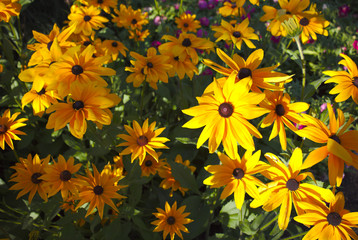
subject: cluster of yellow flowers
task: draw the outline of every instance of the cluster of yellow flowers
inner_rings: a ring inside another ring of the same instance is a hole
[[[228,67],[222,66],[209,59],[203,59],[202,63],[221,75],[206,87],[202,96],[197,97],[198,105],[181,111],[192,118],[181,127],[193,129],[203,128],[197,142],[198,149],[208,140],[209,153],[218,153],[221,164],[205,166],[206,171],[213,174],[204,180],[204,184],[214,188],[225,187],[219,198],[224,199],[233,194],[237,208],[242,208],[246,193],[254,199],[249,206],[253,208],[262,207],[266,211],[271,211],[279,207],[278,224],[280,229],[287,229],[293,204],[297,214],[295,220],[309,226],[314,226],[304,239],[358,238],[351,228],[358,225],[358,213],[351,213],[344,208],[344,197],[342,193],[335,194],[336,188],[341,186],[345,164],[358,169],[358,130],[348,130],[354,119],[346,120],[343,112],[337,108],[337,117],[331,105],[327,103],[329,126],[317,118],[304,113],[311,106],[305,102],[293,102],[284,87],[292,80],[292,76],[275,71],[279,64],[268,67],[259,68],[264,58],[264,50],[258,48],[245,59],[238,54],[227,55],[223,50],[216,48],[216,54]],[[143,42],[150,32],[142,28],[149,23],[147,13],[121,4],[117,10],[118,0],[97,1],[91,0],[80,0],[74,4],[68,17],[68,25],[61,29],[55,24],[48,35],[33,31],[34,38],[39,42],[27,46],[33,53],[28,63],[18,76],[21,81],[32,84],[32,89],[21,98],[22,108],[32,102],[33,114],[43,118],[44,113],[49,114],[46,128],[56,131],[69,126],[69,131],[74,137],[82,139],[87,130],[87,121],[93,121],[100,130],[103,125],[110,125],[113,117],[111,109],[120,103],[121,98],[110,91],[106,78],[116,75],[116,71],[104,65],[118,59],[120,54],[126,58],[128,49],[117,39],[103,41],[95,35],[109,20],[101,14],[101,10],[112,16],[112,22],[118,27],[127,29],[131,39]],[[171,166],[155,149],[167,149],[168,138],[158,136],[164,131],[164,127],[156,129],[156,122],[149,123],[147,118],[142,126],[133,119],[133,126],[123,125],[128,134],[119,134],[117,138],[125,140],[116,147],[125,147],[114,159],[114,164],[107,164],[100,173],[92,163],[92,171],[85,169],[86,177],[77,174],[82,164],[74,164],[74,157],[67,160],[61,155],[50,163],[51,155],[41,160],[38,155],[21,158],[12,168],[16,170],[9,181],[16,182],[10,189],[19,191],[17,198],[29,193],[29,203],[37,192],[44,201],[60,192],[64,203],[63,208],[75,211],[88,202],[87,218],[96,207],[102,219],[105,203],[118,212],[117,206],[112,199],[120,200],[126,197],[117,193],[123,186],[118,183],[124,177],[122,155],[131,155],[131,163],[138,159],[144,177],[157,174],[163,179],[159,186],[170,191],[170,196],[179,189],[183,196],[188,189],[182,186],[173,176]],[[168,41],[156,48],[147,48],[145,56],[133,51],[129,51],[132,66],[124,69],[130,73],[125,81],[138,87],[146,82],[155,90],[159,81],[166,83],[175,76],[182,80],[186,75],[191,79],[200,72],[197,67],[199,60],[198,50],[209,53],[215,50],[215,43],[209,39],[197,37],[194,33],[201,27],[194,14],[184,13],[174,20],[181,32],[178,36],[165,35],[161,38]],[[315,5],[306,0],[279,1],[281,9],[263,5],[264,15],[259,20],[269,22],[267,29],[274,36],[289,36],[297,27],[302,42],[317,38],[316,34],[328,35],[326,28],[329,24],[317,10]],[[272,153],[264,153],[268,163],[260,161],[261,151],[256,151],[253,137],[264,138],[258,129],[269,127],[273,126],[268,141],[278,136],[282,150],[287,150],[286,127],[299,136],[322,145],[309,153],[304,161],[302,149],[295,148],[287,165]],[[260,40],[253,27],[249,27],[249,17],[240,22],[222,20],[220,26],[212,26],[216,42],[223,41],[241,51],[243,42],[250,50],[257,47],[251,40]],[[358,104],[358,67],[347,55],[341,54],[344,59],[338,63],[347,67],[348,71],[326,71],[322,73],[332,77],[325,82],[338,83],[329,93],[338,95],[335,102],[342,102],[350,97]],[[157,209],[154,231],[163,231],[163,240],[169,233],[172,240],[176,234],[183,239],[181,231],[189,232],[184,225],[194,221],[186,217],[190,214],[184,212],[185,206],[178,208],[176,201],[171,207],[166,201],[165,210]],[[20,112],[11,115],[7,109],[0,119],[0,147],[5,150],[5,143],[14,149],[13,140],[21,140],[18,136],[26,134],[16,129],[26,125],[26,118],[16,119]],[[314,180],[312,172],[300,172],[317,164],[327,157],[331,190],[303,182],[309,177]],[[224,16],[243,16],[245,0],[226,1],[218,12]],[[8,22],[11,16],[19,15],[20,5],[12,0],[0,2],[0,19]],[[187,167],[193,173],[196,168],[178,154],[174,161]],[[250,121],[265,115],[256,128]],[[267,179],[267,183],[260,181],[255,174],[260,174]],[[247,151],[240,158],[238,145]],[[218,152],[221,143],[225,153]],[[305,125],[304,129],[298,129],[296,125]],[[250,0],[253,5],[259,1]]]

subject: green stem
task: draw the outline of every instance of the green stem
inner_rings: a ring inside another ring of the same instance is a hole
[[[304,93],[306,82],[306,63],[304,57],[303,50],[301,42],[299,38],[299,36],[295,37],[295,40],[299,51],[300,57],[302,64],[302,84],[301,97],[301,101],[304,101]]]
[[[184,0],[180,0],[179,12],[180,16],[183,12],[183,7],[182,9],[183,1]]]
[[[262,231],[268,227],[274,222],[278,219],[279,214],[278,214],[266,224],[259,229],[259,232]]]
[[[217,206],[221,203],[220,198],[221,193],[217,188],[216,191],[216,196],[214,201],[212,205],[211,204],[211,208],[210,212],[211,212],[208,223],[208,226],[205,233],[205,239],[209,239],[209,234],[211,223],[213,220],[214,216],[214,212]]]
[[[17,160],[18,162],[19,160],[19,158],[17,153],[15,149],[13,149],[13,151],[14,155]]]
[[[140,105],[140,111],[139,115],[141,120],[143,120],[143,115],[144,101],[145,89],[146,85],[145,82],[142,86],[141,92]]]
[[[289,240],[294,239],[298,237],[306,235],[308,231],[305,232],[301,233],[300,233],[296,235],[286,238],[282,239],[285,240]]]

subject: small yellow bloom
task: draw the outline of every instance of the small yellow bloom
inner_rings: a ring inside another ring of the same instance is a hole
[[[25,118],[21,118],[17,120],[15,120],[20,113],[21,112],[14,113],[12,116],[10,113],[10,109],[7,109],[0,118],[0,146],[4,151],[5,147],[5,141],[11,149],[14,149],[13,141],[11,140],[22,140],[16,135],[25,135],[27,134],[19,130],[16,129],[27,125],[26,124],[22,122],[29,120]]]

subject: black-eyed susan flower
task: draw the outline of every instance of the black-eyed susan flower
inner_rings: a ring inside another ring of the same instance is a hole
[[[5,143],[12,149],[14,149],[13,141],[11,140],[22,140],[16,135],[26,135],[26,133],[16,129],[27,125],[24,122],[28,120],[27,118],[21,118],[17,120],[16,119],[20,113],[20,112],[15,113],[11,115],[10,110],[11,109],[7,109],[0,118],[0,146],[4,151],[5,147]]]
[[[135,60],[131,60],[131,62],[134,67],[126,67],[125,70],[133,73],[128,76],[126,80],[128,83],[132,82],[135,87],[140,85],[144,79],[147,81],[151,87],[157,90],[157,83],[159,80],[165,83],[168,83],[168,76],[167,71],[173,66],[168,63],[169,57],[164,55],[157,55],[157,51],[154,47],[150,47],[147,51],[146,57],[134,52],[130,52],[130,54]],[[139,68],[141,73],[141,74],[145,76],[145,79],[138,77],[138,72]]]
[[[351,151],[358,151],[358,130],[352,130],[346,131],[355,118],[351,117],[346,123],[345,120],[344,114],[339,108],[337,111],[338,116],[336,117],[331,105],[327,104],[329,119],[329,128],[320,120],[305,114],[305,123],[306,127],[300,130],[296,131],[297,135],[307,138],[316,143],[324,144],[325,145],[310,152],[305,161],[302,167],[303,169],[307,169],[320,162],[328,156],[328,171],[330,186],[340,186],[342,181],[344,168],[344,163],[351,165],[358,169],[358,155],[357,155]]]
[[[63,200],[67,202],[68,196],[75,195],[79,192],[77,188],[80,184],[80,180],[74,177],[74,173],[75,175],[80,168],[81,168],[82,164],[74,164],[74,158],[70,156],[67,161],[62,155],[58,155],[58,162],[54,161],[52,165],[47,165],[44,169],[45,173],[39,179],[45,181],[44,187],[49,187],[48,194],[48,198],[54,195],[60,191]]]
[[[222,32],[220,32],[220,36],[216,39],[216,42],[223,40],[228,42],[230,43],[232,42],[240,51],[243,42],[250,48],[256,48],[256,47],[252,42],[251,40],[259,40],[259,39],[258,35],[254,33],[254,29],[250,27],[248,27],[249,23],[249,19],[245,18],[242,22],[238,24],[232,25],[224,20],[221,21],[222,28],[218,28],[217,30]]]
[[[357,228],[358,220],[358,212],[351,212],[344,208],[345,202],[344,196],[342,192],[340,192],[335,195],[335,199],[329,203],[329,207],[324,203],[322,203],[307,205],[305,209],[306,213],[298,216],[294,217],[294,220],[307,226],[313,226],[303,238],[303,240],[330,239],[334,240],[347,239],[358,239],[358,236],[352,228]]]
[[[317,34],[328,36],[328,32],[325,28],[329,26],[330,23],[321,15],[316,11],[316,6],[315,4],[311,4],[311,6],[309,10],[304,12],[301,14],[297,15],[298,20],[299,24],[302,28],[302,32],[300,36],[302,41],[302,43],[307,43],[311,37],[313,40],[317,40]]]
[[[45,174],[44,170],[47,166],[50,159],[50,154],[45,158],[41,159],[37,154],[33,157],[30,153],[26,158],[19,158],[20,163],[16,163],[16,165],[11,167],[17,171],[14,173],[9,181],[17,183],[9,188],[11,190],[22,190],[17,194],[17,199],[28,193],[29,193],[29,202],[30,204],[34,196],[37,192],[43,200],[47,201],[48,197],[47,195],[48,191],[48,187],[44,186],[45,182],[40,177]]]
[[[141,9],[134,10],[130,5],[128,8],[123,4],[121,4],[119,10],[118,9],[114,9],[114,11],[116,15],[113,15],[113,17],[112,22],[116,24],[119,27],[123,27],[127,29],[136,30],[141,30],[143,26],[148,24],[148,13],[146,12],[142,13]]]
[[[235,2],[237,1],[231,0],[233,1],[226,1],[224,2],[222,7],[220,7],[218,11],[220,15],[224,16],[222,17],[235,16],[233,17],[241,16],[245,15],[245,11],[243,7],[242,6],[244,5],[245,1],[239,0],[239,5]]]
[[[271,166],[271,167],[262,172],[262,174],[274,182],[269,183],[267,188],[260,193],[260,198],[255,199],[251,202],[250,206],[254,208],[263,205],[263,209],[266,211],[271,211],[281,206],[278,218],[278,227],[283,230],[287,228],[290,218],[292,207],[293,204],[298,215],[304,213],[304,206],[310,203],[314,204],[322,200],[329,202],[333,200],[334,196],[330,190],[322,188],[312,184],[301,182],[309,176],[314,179],[312,173],[308,172],[300,173],[302,169],[302,151],[300,148],[296,148],[293,152],[287,167],[276,155],[270,153],[266,153],[265,156]]]
[[[139,41],[144,42],[146,38],[150,35],[150,33],[148,29],[144,30],[140,30],[137,29],[133,30],[129,30],[129,39],[133,39],[133,40],[138,42]]]
[[[344,58],[339,63],[346,67],[349,71],[325,71],[322,73],[329,76],[332,77],[325,81],[325,83],[338,83],[334,88],[330,90],[329,94],[339,94],[335,98],[335,102],[341,102],[347,100],[350,96],[357,105],[358,103],[358,71],[356,63],[348,56],[342,53],[339,55]]]
[[[199,61],[198,55],[196,49],[203,50],[212,50],[214,46],[214,43],[209,40],[203,38],[199,38],[197,37],[193,34],[185,33],[181,33],[178,38],[173,37],[175,36],[165,35],[161,38],[170,41],[162,44],[158,47],[158,48],[160,52],[168,50],[170,50],[176,54],[180,55],[180,54],[184,53],[190,56],[194,65],[196,65]]]
[[[169,233],[171,240],[174,240],[175,234],[179,236],[182,240],[183,238],[181,231],[188,233],[188,229],[183,225],[193,222],[193,219],[185,218],[191,213],[184,213],[186,206],[184,205],[177,209],[177,202],[175,201],[171,208],[168,202],[165,203],[165,210],[158,208],[157,209],[158,212],[152,214],[159,219],[150,223],[154,225],[157,225],[153,231],[154,232],[159,232],[163,231],[163,240],[166,238]]]
[[[52,113],[49,117],[46,127],[48,129],[53,129],[56,131],[65,127],[69,122],[69,128],[72,135],[81,139],[87,130],[87,120],[88,120],[105,125],[110,125],[112,118],[112,114],[109,110],[109,108],[113,107],[119,103],[121,99],[116,94],[110,94],[107,89],[90,84],[73,83],[71,89],[71,96],[67,98],[67,102],[60,102],[50,106],[46,111],[48,113]]]
[[[16,1],[18,0],[2,0],[0,3],[0,21],[2,21],[9,22],[12,16],[18,16],[20,13],[21,8],[21,4]]]
[[[22,108],[26,105],[32,102],[33,114],[42,117],[42,116],[47,108],[52,104],[53,104],[57,103],[60,98],[56,92],[55,90],[48,91],[46,90],[47,86],[44,85],[41,89],[38,85],[36,86],[35,84],[29,92],[25,93],[23,97],[21,98]]]
[[[128,50],[124,45],[124,44],[118,41],[114,40],[104,40],[102,43],[102,47],[105,55],[111,55],[112,60],[115,61],[118,57],[119,53],[123,54],[121,55],[125,57],[126,57],[126,51]]]
[[[235,83],[245,78],[249,78],[250,82],[249,84],[251,91],[261,93],[261,89],[278,90],[282,90],[282,86],[276,85],[273,83],[284,83],[290,81],[291,77],[285,74],[274,71],[274,69],[278,67],[278,64],[270,67],[258,68],[262,61],[264,56],[264,51],[261,49],[256,50],[252,53],[249,56],[246,60],[237,54],[234,54],[232,59],[225,52],[218,48],[217,49],[217,55],[227,64],[229,68],[220,65],[208,59],[204,59],[203,62],[204,64],[213,69],[226,77],[218,79],[219,84],[223,86],[226,80],[232,73],[236,74],[236,78]],[[204,92],[212,91],[212,87],[214,83],[210,84]]]
[[[236,74],[231,74],[222,89],[217,83],[213,88],[213,92],[205,94],[197,98],[199,105],[183,110],[183,113],[194,117],[182,126],[193,129],[204,127],[197,142],[197,149],[208,139],[208,147],[210,153],[214,153],[222,141],[226,154],[233,159],[239,158],[237,142],[247,150],[253,151],[255,148],[252,135],[258,138],[262,138],[260,132],[246,119],[254,119],[268,112],[268,110],[261,108],[257,106],[265,97],[263,93],[249,93],[249,78],[245,78],[237,83],[235,83]]]
[[[154,159],[151,155],[147,154],[144,160],[140,166],[142,171],[141,176],[145,176],[148,177],[151,175],[155,175],[158,171],[160,168],[164,166],[164,160],[166,159],[160,159],[160,157],[162,153],[160,152],[158,152],[158,161]]]
[[[262,120],[261,127],[264,128],[273,125],[271,133],[269,137],[269,142],[278,135],[282,149],[285,150],[287,149],[287,144],[285,126],[287,126],[293,132],[297,131],[297,129],[293,123],[297,124],[301,124],[302,121],[304,121],[300,114],[305,111],[309,108],[309,104],[304,102],[297,102],[291,103],[291,98],[289,94],[278,91],[273,92],[265,90],[264,92],[266,97],[259,105],[264,108],[270,111],[268,115]]]
[[[110,68],[102,67],[103,63],[107,61],[111,56],[95,57],[94,59],[93,55],[95,51],[95,46],[89,45],[82,51],[81,46],[77,46],[69,49],[65,52],[57,62],[51,64],[50,69],[52,73],[48,75],[49,90],[53,89],[57,89],[60,96],[63,97],[67,96],[70,92],[71,86],[74,81],[85,84],[95,83],[95,84],[103,87],[107,86],[107,82],[100,76],[111,76],[116,74],[116,71]]]
[[[171,189],[169,196],[171,197],[173,196],[173,192],[179,190],[184,197],[185,194],[189,189],[181,186],[180,182],[176,180],[172,174],[172,170],[170,165],[166,162],[163,162],[163,164],[158,170],[158,175],[162,178],[163,178],[162,182],[160,183],[160,187],[166,190]],[[190,169],[192,173],[196,170],[196,167],[190,165],[190,161],[188,160],[183,161],[182,157],[179,153],[175,158],[175,162],[183,165]]]
[[[101,175],[94,164],[92,163],[93,173],[88,169],[86,169],[86,176],[78,176],[78,178],[82,180],[81,186],[79,192],[78,198],[80,201],[77,205],[75,209],[76,210],[86,203],[90,203],[85,217],[89,216],[93,211],[96,207],[101,220],[103,217],[104,205],[106,204],[110,206],[114,210],[118,213],[118,210],[112,199],[122,199],[126,197],[117,193],[121,188],[126,187],[114,184],[118,181],[119,177],[111,177],[107,171],[102,171]]]
[[[179,79],[183,79],[186,74],[191,80],[195,74],[193,73],[198,74],[198,70],[197,68],[192,62],[187,54],[183,52],[182,54],[177,54],[172,51],[168,49],[164,49],[160,48],[161,54],[169,57],[168,64],[172,65],[172,68],[169,69],[168,72],[169,77],[173,77],[177,74],[179,78]]]
[[[128,146],[119,154],[124,155],[131,154],[131,159],[132,163],[136,158],[139,158],[139,164],[142,164],[147,154],[151,155],[158,162],[158,153],[153,149],[169,149],[164,143],[170,140],[164,137],[157,137],[164,131],[165,127],[154,130],[157,122],[152,122],[149,126],[149,118],[144,121],[142,128],[137,121],[133,120],[133,129],[128,125],[124,125],[125,128],[129,135],[123,134],[119,134],[118,137],[126,141],[116,146]]]
[[[68,16],[69,22],[69,26],[75,28],[74,30],[74,34],[79,34],[81,33],[86,36],[90,36],[93,32],[95,30],[97,30],[105,27],[104,23],[110,21],[106,18],[100,15],[101,11],[97,8],[93,6],[89,6],[89,7],[82,6],[72,5],[71,10],[71,12]]]
[[[177,16],[175,19],[175,23],[177,24],[177,28],[181,29],[183,33],[184,32],[197,32],[197,29],[201,28],[200,21],[195,19],[196,17],[196,15],[194,14],[184,13],[178,18]]]
[[[220,199],[224,199],[228,197],[232,194],[234,194],[235,203],[237,208],[241,210],[245,197],[245,193],[247,193],[253,198],[260,198],[257,186],[265,187],[266,185],[252,175],[259,173],[271,166],[260,161],[259,161],[261,153],[260,150],[255,153],[250,152],[246,152],[243,158],[231,159],[224,154],[219,152],[218,155],[222,164],[218,165],[208,165],[204,169],[214,175],[212,175],[204,180],[203,183],[210,186],[210,188],[218,188],[226,186],[220,196]]]
[[[286,36],[287,34],[282,24],[282,23],[290,18],[294,15],[297,15],[303,12],[309,6],[310,2],[310,0],[292,0],[288,1],[279,1],[279,2],[281,9],[277,9],[271,6],[266,6],[268,5],[263,6],[263,11],[265,12],[264,16],[262,16],[259,20],[264,22],[270,20],[268,27],[267,25],[267,30],[270,31],[273,36]]]
[[[96,7],[101,9],[107,13],[110,13],[111,9],[117,9],[118,0],[81,0],[80,2],[87,5]]]

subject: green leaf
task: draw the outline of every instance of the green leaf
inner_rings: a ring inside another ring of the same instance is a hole
[[[139,202],[141,198],[142,194],[142,185],[140,184],[131,184],[129,187],[129,189],[130,193],[128,197],[129,203],[131,206],[135,207]]]
[[[242,216],[237,208],[234,200],[231,200],[223,206],[220,212],[220,216],[221,218],[220,220],[224,226],[227,226],[234,229],[238,226],[239,226],[239,222],[243,220],[243,216]],[[245,212],[243,208],[241,212]]]
[[[84,239],[84,238],[81,233],[80,230],[77,229],[73,223],[69,223],[64,225],[63,226],[61,230],[61,235],[60,239],[66,240],[69,239],[74,239],[79,240]]]
[[[177,181],[179,182],[182,187],[187,188],[194,192],[198,194],[200,194],[195,178],[192,173],[190,169],[182,164],[178,163],[173,161],[174,162],[169,162],[170,165],[172,169],[172,174]]]
[[[310,84],[306,85],[305,90],[305,94],[304,99],[307,99],[313,96],[316,91],[321,84],[328,79],[327,77],[323,77],[319,79],[309,83]]]
[[[130,240],[130,238],[128,236],[128,235],[131,230],[131,223],[129,222],[125,222],[124,224],[120,218],[117,218],[108,226],[104,228],[103,227],[104,235],[106,240],[119,240],[117,239],[126,240]]]
[[[82,144],[80,140],[71,135],[65,134],[63,134],[62,137],[66,145],[78,151],[81,151],[82,149]]]

